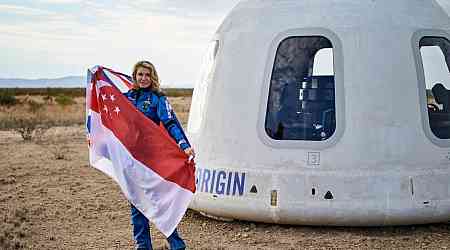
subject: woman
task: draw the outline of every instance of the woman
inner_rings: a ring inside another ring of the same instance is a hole
[[[190,157],[194,157],[195,153],[189,144],[180,124],[175,116],[166,96],[161,92],[158,76],[154,66],[149,61],[139,61],[134,65],[132,74],[133,84],[133,88],[125,94],[133,105],[146,116],[159,125],[162,122],[168,133],[176,142],[183,151]],[[152,249],[150,234],[149,223],[148,219],[135,207],[131,203],[131,219],[133,227],[133,234],[137,249]],[[171,249],[185,249],[185,243],[175,230],[167,239]]]

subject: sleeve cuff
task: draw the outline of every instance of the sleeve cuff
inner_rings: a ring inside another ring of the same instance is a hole
[[[183,138],[178,144],[182,150],[184,150],[190,147]]]

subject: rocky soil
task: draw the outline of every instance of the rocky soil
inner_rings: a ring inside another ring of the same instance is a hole
[[[11,131],[0,131],[0,249],[133,249],[133,245],[129,215],[129,205],[114,182],[109,177],[88,165],[88,151],[83,127],[79,125],[65,127],[54,127],[49,130],[38,140],[24,142],[18,133]],[[207,218],[189,209],[179,227],[179,231],[190,249],[450,249],[450,224],[437,224],[416,226],[360,228],[293,226],[237,221],[225,222]],[[165,238],[156,230],[152,230],[152,237],[156,249],[167,249]],[[185,110],[179,116],[185,123],[190,99],[183,99],[174,108]]]

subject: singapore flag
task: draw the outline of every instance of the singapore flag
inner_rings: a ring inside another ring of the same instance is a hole
[[[117,182],[126,198],[138,209],[167,237],[173,232],[185,213],[195,191],[195,169],[193,161],[189,161],[187,155],[181,150],[173,139],[160,127],[135,108],[122,93],[127,91],[131,86],[131,80],[129,76],[114,71],[101,66],[96,66],[88,71],[86,94],[87,131],[89,143],[89,154],[90,164],[108,175]]]

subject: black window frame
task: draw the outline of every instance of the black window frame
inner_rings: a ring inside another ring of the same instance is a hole
[[[289,36],[282,40],[279,44],[277,48],[270,81],[269,92],[269,98],[267,103],[265,125],[265,130],[270,139],[279,140],[322,141],[328,139],[334,134],[336,126],[336,119],[335,84],[334,75],[326,75],[314,76],[314,65],[317,53],[323,49],[330,48],[334,51],[332,42],[324,36]]]
[[[437,146],[444,148],[450,148],[450,139],[442,139],[435,135],[431,128],[430,124],[430,120],[428,110],[428,105],[427,101],[429,93],[427,94],[426,82],[425,77],[425,72],[423,66],[422,56],[420,50],[420,42],[423,38],[430,37],[440,37],[444,38],[450,42],[450,35],[447,31],[436,29],[425,29],[423,30],[419,30],[414,33],[412,37],[412,49],[415,61],[416,70],[418,82],[418,88],[420,108],[420,114],[422,123],[422,127],[424,132],[426,136],[431,142]]]
[[[260,98],[260,106],[258,118],[257,130],[258,136],[263,143],[268,146],[274,148],[291,148],[315,150],[321,150],[332,147],[339,142],[343,135],[345,130],[345,111],[344,66],[343,46],[340,38],[337,34],[330,30],[325,28],[299,28],[282,31],[274,36],[269,46],[263,76],[261,79],[263,81]],[[267,135],[265,128],[266,114],[269,96],[270,82],[277,49],[280,43],[285,39],[294,36],[322,36],[328,39],[333,44],[333,63],[335,83],[335,88],[336,128],[334,134],[326,140],[317,141],[301,140],[276,140]]]

